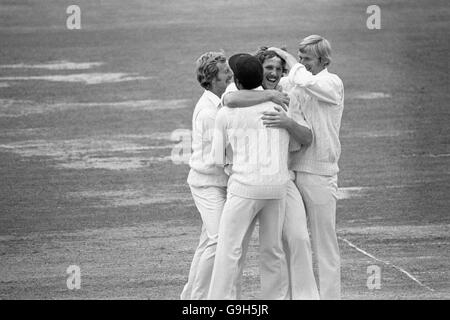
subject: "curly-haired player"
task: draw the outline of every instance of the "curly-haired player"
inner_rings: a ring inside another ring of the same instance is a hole
[[[191,168],[187,179],[194,201],[199,212],[203,223],[199,243],[194,255],[189,274],[188,281],[181,294],[181,299],[206,299],[211,279],[217,242],[219,223],[226,197],[226,189],[228,178],[223,169],[207,163],[207,157],[210,153],[215,119],[220,103],[220,98],[227,86],[231,81],[233,75],[228,65],[225,55],[220,52],[207,52],[199,57],[196,64],[197,80],[205,90],[195,107],[192,119],[192,153],[189,164]]]

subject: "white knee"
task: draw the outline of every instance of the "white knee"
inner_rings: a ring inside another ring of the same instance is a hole
[[[307,230],[303,230],[302,232],[299,232],[299,230],[288,230],[288,229],[283,232],[283,241],[289,245],[290,246],[306,245],[310,245],[310,239]]]

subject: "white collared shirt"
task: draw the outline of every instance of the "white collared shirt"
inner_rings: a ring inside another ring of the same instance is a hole
[[[193,113],[192,122],[192,152],[189,163],[191,169],[189,173],[187,181],[189,185],[198,187],[213,186],[227,186],[228,177],[223,169],[211,164],[209,156],[210,154],[216,115],[220,107],[221,102],[219,97],[209,90],[205,90],[197,103]]]

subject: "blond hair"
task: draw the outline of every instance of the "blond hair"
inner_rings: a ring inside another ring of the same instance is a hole
[[[331,48],[330,43],[326,39],[321,36],[317,35],[310,35],[302,40],[299,46],[299,52],[307,54],[311,54],[320,59],[324,66],[328,66],[331,62]]]
[[[201,86],[207,90],[211,89],[212,80],[216,78],[219,71],[217,64],[220,63],[225,63],[227,59],[223,52],[206,52],[199,57],[196,62],[196,69],[197,79]]]

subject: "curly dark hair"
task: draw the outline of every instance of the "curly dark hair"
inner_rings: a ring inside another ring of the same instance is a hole
[[[269,47],[265,46],[260,46],[257,51],[254,55],[261,63],[262,64],[263,64],[265,60],[277,57],[281,60],[283,71],[285,71],[286,70],[285,65],[286,67],[286,63],[285,60],[278,55],[275,51],[268,50]],[[285,48],[281,48],[284,50],[285,50]]]

